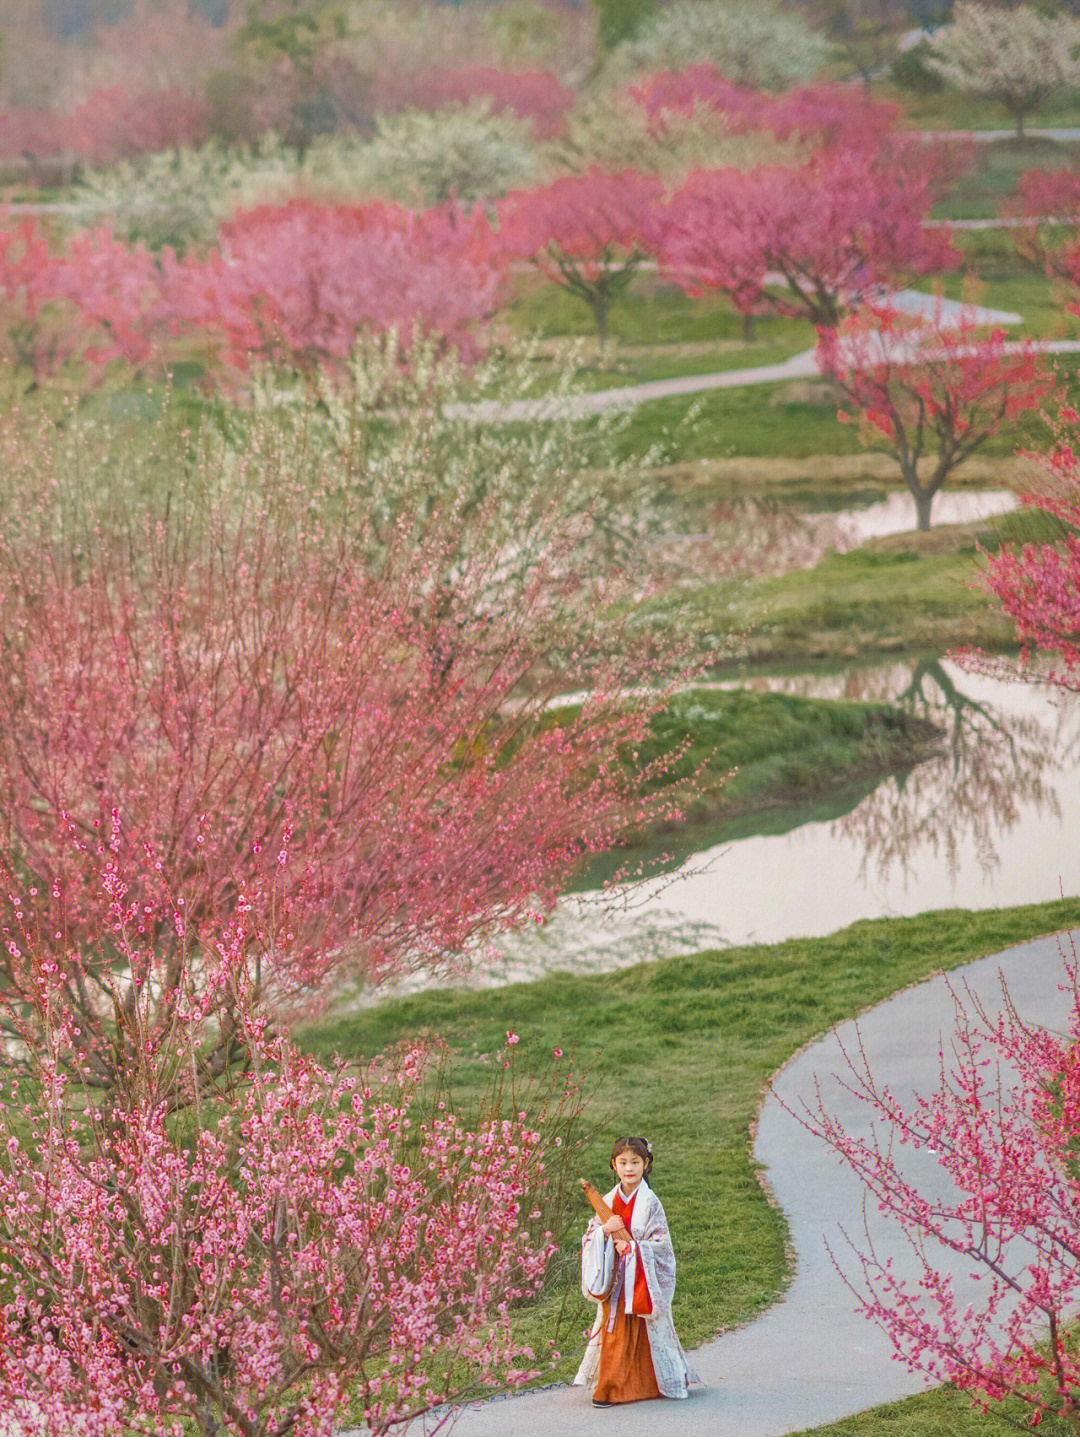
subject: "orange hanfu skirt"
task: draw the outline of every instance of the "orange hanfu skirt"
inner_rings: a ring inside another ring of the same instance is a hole
[[[610,1314],[608,1301],[603,1303],[601,1318],[601,1347],[597,1379],[593,1395],[593,1400],[614,1403],[626,1403],[661,1397],[653,1366],[645,1317],[624,1312],[622,1301],[618,1299],[612,1332],[607,1331]]]

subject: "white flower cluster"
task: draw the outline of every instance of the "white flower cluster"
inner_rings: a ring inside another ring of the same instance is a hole
[[[487,99],[465,105],[454,105],[434,113],[411,111],[376,118],[376,134],[369,140],[339,136],[319,137],[308,152],[303,168],[306,193],[326,196],[376,195],[408,205],[434,206],[455,196],[465,205],[482,197],[501,194],[532,179],[537,155],[528,125],[509,114],[494,115]]]
[[[690,65],[712,62],[731,81],[766,88],[781,88],[818,76],[830,57],[829,43],[797,14],[763,0],[671,0],[648,19],[633,39],[618,47],[613,57],[617,66],[638,69],[680,69]]]
[[[181,250],[191,243],[212,243],[221,222],[238,209],[286,196],[298,188],[299,163],[296,151],[283,145],[277,137],[270,134],[251,147],[229,148],[215,141],[194,149],[184,148],[144,155],[103,170],[86,172],[75,186],[72,201],[78,217],[86,224],[110,223],[116,235],[130,241],[141,241],[155,248],[169,244]]]
[[[411,206],[431,206],[456,196],[464,205],[530,181],[538,153],[527,126],[511,115],[492,115],[488,100],[431,114],[412,112],[378,118],[375,136],[366,140],[351,135],[320,136],[303,157],[272,135],[243,149],[230,149],[215,141],[196,149],[181,149],[142,156],[102,171],[87,171],[75,187],[72,199],[75,216],[84,224],[108,223],[119,237],[159,247],[168,243],[181,250],[193,243],[212,243],[222,222],[239,209],[300,194],[326,201],[379,197]]]

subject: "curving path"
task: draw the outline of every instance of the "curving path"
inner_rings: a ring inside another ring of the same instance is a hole
[[[491,400],[447,405],[444,412],[450,417],[463,417],[490,424],[584,418],[610,410],[628,409],[649,401],[712,391],[820,376],[814,349],[808,349],[778,363],[717,371],[701,375],[681,376],[566,396],[550,395],[535,399],[509,401]],[[937,307],[946,315],[973,312],[981,323],[999,325],[1018,324],[1022,316],[1008,312],[962,306],[954,301],[939,301],[918,291],[905,290],[886,296],[894,308],[909,314],[925,314]],[[1080,340],[1036,340],[1030,345],[1037,353],[1052,354],[1080,354]],[[1022,341],[1005,348],[1021,351]]]
[[[583,1389],[554,1388],[468,1407],[455,1419],[454,1437],[599,1437],[616,1429],[621,1437],[781,1437],[914,1393],[925,1385],[891,1357],[885,1334],[853,1311],[852,1299],[830,1262],[824,1243],[842,1247],[841,1226],[856,1236],[864,1231],[861,1185],[769,1095],[760,1113],[753,1153],[788,1221],[795,1258],[795,1276],[787,1295],[757,1320],[696,1350],[692,1359],[707,1387],[694,1388],[687,1402],[651,1402],[610,1411],[593,1409]],[[937,976],[895,995],[860,1017],[857,1025],[875,1074],[899,1095],[936,1086],[939,1036],[952,1028],[952,1007],[945,979]],[[966,981],[993,1013],[1001,1007],[1000,973],[1023,1019],[1060,1030],[1066,1018],[1060,941],[1052,936],[974,962],[952,974],[952,982]],[[836,1038],[850,1045],[856,1025],[849,1023],[799,1052],[776,1076],[774,1089],[790,1107],[812,1099],[818,1078],[831,1109],[852,1129],[865,1121],[858,1104],[842,1091],[834,1075],[843,1067]],[[897,1268],[910,1265],[906,1247],[874,1213],[875,1244],[882,1256],[891,1251]],[[905,1150],[931,1183],[941,1176],[933,1158]],[[677,1245],[693,1241],[691,1233],[676,1234]],[[967,1275],[958,1273],[957,1286],[962,1294]]]

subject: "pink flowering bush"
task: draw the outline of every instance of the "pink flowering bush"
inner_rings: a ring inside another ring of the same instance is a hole
[[[221,229],[221,252],[176,268],[168,283],[179,286],[178,317],[222,334],[229,359],[242,367],[255,357],[287,359],[302,366],[348,358],[362,330],[381,332],[394,328],[408,341],[415,332],[439,337],[468,355],[478,353],[477,329],[497,307],[504,272],[491,243],[491,230],[479,210],[470,216],[450,205],[418,213],[378,201],[363,205],[322,205],[301,200],[240,212]]]
[[[615,847],[627,829],[673,810],[662,793],[643,800],[620,755],[640,741],[677,663],[597,621],[612,557],[544,492],[536,497],[534,453],[488,446],[481,427],[424,417],[421,381],[396,388],[389,402],[411,407],[392,430],[358,404],[340,411],[341,427],[291,420],[278,391],[265,417],[225,416],[240,437],[218,446],[206,432],[189,461],[190,436],[158,430],[148,481],[162,498],[130,505],[125,456],[89,427],[69,457],[70,428],[9,415],[0,432],[5,471],[25,502],[11,503],[0,532],[0,615],[19,642],[0,647],[0,878],[20,893],[19,874],[35,887],[34,929],[60,975],[65,1002],[96,1057],[87,1078],[107,1088],[140,1042],[163,1043],[174,1024],[185,932],[224,929],[243,907],[267,944],[260,999],[276,1007],[320,1002],[348,977],[368,983],[415,969],[442,969],[553,904],[583,856]],[[137,953],[100,949],[106,890],[86,874],[113,861],[124,866],[132,904],[149,904]],[[154,997],[154,1025],[145,1035],[110,1030],[118,974],[138,971]],[[0,987],[29,995],[33,972],[0,947]],[[552,723],[548,704],[568,684],[590,691],[586,704]],[[182,932],[165,900],[184,895]],[[218,1062],[228,1061],[228,1031],[220,1024]]]
[[[202,144],[208,137],[208,114],[205,102],[173,87],[129,93],[123,84],[95,90],[69,112],[61,113],[29,108],[0,109],[0,158],[11,160],[27,158],[37,163],[60,160],[79,161],[98,167],[142,154]]]
[[[906,1278],[872,1250],[861,1251],[857,1293],[864,1313],[883,1327],[895,1346],[897,1359],[935,1381],[952,1381],[985,1409],[1010,1396],[1026,1406],[1033,1426],[1052,1413],[1080,1432],[1080,1364],[1074,1336],[1080,1289],[1080,1183],[1076,1172],[1080,1132],[1080,993],[1074,964],[1066,972],[1073,1003],[1064,1035],[1026,1026],[1010,1007],[992,1021],[968,998],[956,995],[956,1021],[939,1088],[906,1104],[875,1080],[864,1058],[851,1054],[849,1085],[874,1114],[877,1136],[853,1137],[822,1107],[806,1118],[865,1184],[869,1195],[910,1240],[917,1278]],[[949,1178],[949,1191],[927,1194],[911,1176],[907,1153],[931,1152]],[[979,1288],[956,1292],[957,1271],[978,1279]]]
[[[514,1112],[505,1112],[503,1071],[484,1117],[472,1123],[447,1109],[442,1086],[431,1087],[432,1046],[416,1045],[367,1065],[322,1067],[287,1042],[251,1007],[261,939],[240,920],[192,947],[180,971],[173,1025],[165,1043],[137,1048],[103,1097],[87,1081],[92,1058],[74,1014],[56,1005],[56,969],[25,925],[18,941],[35,975],[30,1000],[40,1019],[29,1023],[5,994],[4,1006],[25,1035],[28,1074],[1,1090],[0,1106],[0,1409],[29,1437],[178,1433],[184,1416],[206,1436],[266,1437],[286,1431],[327,1436],[347,1411],[377,1433],[438,1405],[535,1376],[534,1358],[509,1332],[509,1305],[539,1288],[554,1247],[550,1228],[566,1192],[564,1159],[554,1188],[545,1171],[545,1151],[568,1146],[581,1106],[570,1074],[549,1085],[517,1081]],[[109,935],[123,946],[136,947],[147,906],[129,904],[121,869],[106,870]],[[116,1022],[137,1030],[150,1020],[151,999],[135,971],[116,997]],[[226,1010],[241,1065],[210,1076],[203,1057]],[[175,1072],[197,1075],[198,1104],[175,1114]]]
[[[1048,679],[1066,689],[1080,691],[1080,538],[1080,448],[1077,444],[1078,411],[1066,402],[1049,419],[1054,440],[1048,454],[1031,456],[1041,462],[1030,491],[1022,496],[1022,503],[1061,522],[1061,537],[1055,542],[1027,543],[1022,546],[1006,545],[987,557],[986,584],[1015,625],[1017,637],[1027,653],[1036,649],[1050,656],[1053,666]]]

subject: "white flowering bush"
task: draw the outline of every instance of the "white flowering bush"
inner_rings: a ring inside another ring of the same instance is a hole
[[[200,147],[144,155],[103,170],[87,171],[75,187],[72,204],[83,223],[110,223],[116,235],[131,242],[142,241],[154,249],[168,244],[182,251],[191,243],[210,243],[216,238],[219,224],[239,208],[282,198],[296,191],[300,175],[298,153],[270,134],[253,146],[232,150],[215,141]]]
[[[528,126],[508,113],[495,116],[487,99],[464,106],[456,105],[431,114],[412,110],[376,119],[376,134],[368,141],[342,136],[319,137],[312,145],[302,166],[306,193],[328,197],[376,195],[408,205],[437,205],[455,196],[466,205],[482,197],[500,194],[533,178],[537,154]]]
[[[1018,136],[1022,136],[1025,118],[1063,88],[1080,85],[1080,20],[1070,16],[1049,16],[1024,3],[1006,10],[961,0],[955,8],[953,22],[935,34],[926,61],[949,85],[997,102],[1013,117]]]
[[[645,22],[634,38],[618,47],[611,58],[618,69],[682,69],[689,65],[711,62],[731,81],[766,88],[782,88],[818,76],[830,57],[829,43],[798,15],[762,0],[672,0]]]

